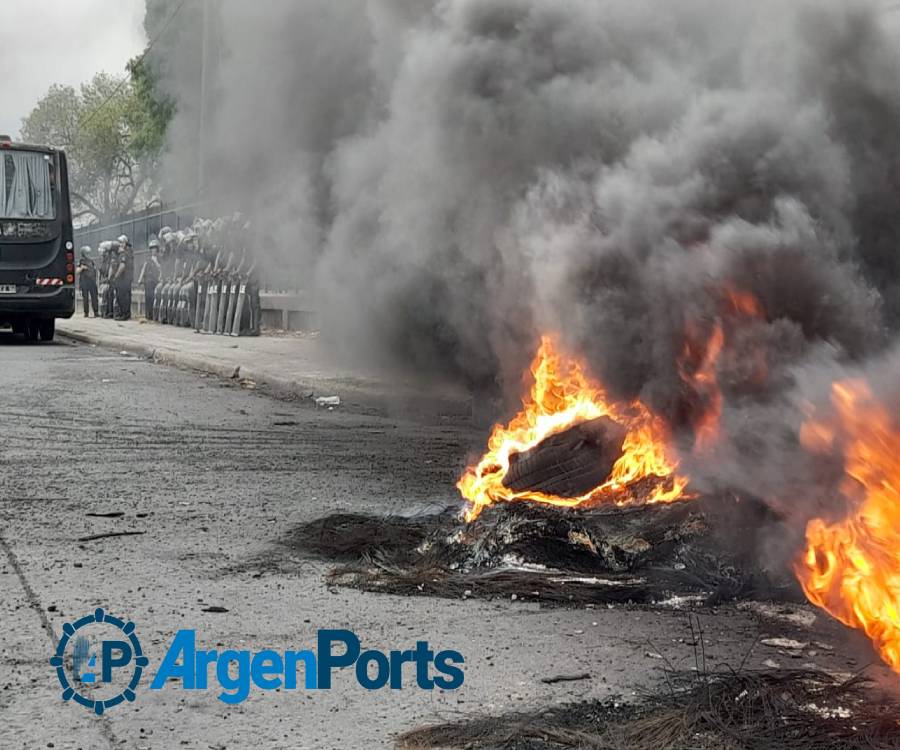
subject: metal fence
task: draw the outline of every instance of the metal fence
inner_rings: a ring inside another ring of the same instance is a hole
[[[162,208],[154,212],[141,212],[123,218],[118,222],[105,225],[89,225],[74,229],[75,247],[90,246],[94,252],[103,240],[113,240],[123,234],[127,235],[137,251],[146,250],[149,240],[157,236],[162,227],[168,226],[175,230],[191,225],[198,214],[198,210],[206,204],[198,203],[191,205],[178,207]]]
[[[167,226],[176,231],[191,225],[198,216],[209,217],[217,216],[214,206],[206,201],[194,204],[176,207],[161,207],[157,210],[150,209],[124,217],[120,221],[104,225],[88,225],[74,229],[74,240],[76,248],[90,246],[96,258],[99,244],[106,240],[114,240],[123,234],[128,236],[134,248],[135,268],[140,269],[148,252],[147,246],[150,239],[157,237],[161,228]],[[283,276],[279,277],[263,265],[258,270],[261,289],[265,291],[292,292],[297,291],[285,285]]]

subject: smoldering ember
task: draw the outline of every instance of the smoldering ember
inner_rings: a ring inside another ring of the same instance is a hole
[[[0,748],[566,748],[684,750],[900,748],[900,6],[886,0],[302,0],[71,0],[49,6],[8,0],[0,99],[0,513]]]

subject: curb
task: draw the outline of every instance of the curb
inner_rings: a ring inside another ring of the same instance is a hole
[[[57,335],[65,338],[83,343],[110,348],[117,348],[153,360],[156,349],[148,345],[127,343],[119,346],[109,339],[77,331],[68,331],[57,328]]]
[[[241,369],[240,365],[226,363],[194,355],[186,354],[175,350],[157,349],[149,356],[154,362],[163,364],[179,366],[212,374],[227,379],[235,379],[240,377]]]
[[[311,395],[311,389],[304,387],[301,383],[265,373],[250,367],[239,368],[239,378],[246,379],[265,386],[269,388],[277,395],[300,397],[306,397]]]
[[[159,364],[180,367],[216,376],[228,380],[245,379],[265,388],[276,398],[306,400],[316,393],[325,394],[339,393],[345,406],[370,407],[397,412],[396,404],[417,399],[414,394],[393,393],[378,385],[367,387],[358,383],[341,382],[315,378],[290,379],[258,369],[252,365],[244,366],[240,364],[187,353],[168,348],[159,348],[133,341],[121,341],[94,334],[57,328],[57,336],[79,342],[129,353]],[[444,404],[450,413],[471,412],[471,401],[452,399]],[[425,397],[425,401],[431,401],[432,397]]]
[[[217,376],[227,380],[246,379],[271,390],[276,397],[305,399],[309,397],[322,386],[311,381],[302,382],[277,376],[255,368],[186,353],[166,348],[158,348],[148,345],[129,341],[123,342],[84,332],[57,329],[57,335],[78,342],[126,352],[150,360],[154,363],[185,368]],[[364,389],[358,389],[362,395],[378,398],[383,394],[376,390],[369,392]],[[353,391],[357,389],[341,389]]]
[[[57,335],[79,342],[103,347],[118,349],[150,360],[157,363],[182,367],[207,373],[228,379],[235,379],[239,377],[241,368],[239,364],[232,364],[199,356],[188,354],[171,349],[157,348],[144,344],[128,342],[120,342],[102,337],[77,331],[58,330]]]

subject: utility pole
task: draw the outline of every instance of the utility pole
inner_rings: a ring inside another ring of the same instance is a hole
[[[198,167],[197,186],[198,200],[202,198],[205,188],[205,138],[207,87],[207,69],[210,25],[209,0],[201,0],[202,6],[202,21],[200,75],[199,112],[197,156]]]

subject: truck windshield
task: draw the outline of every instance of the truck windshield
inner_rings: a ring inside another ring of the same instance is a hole
[[[49,154],[29,151],[11,150],[0,152],[0,219],[17,219],[50,220],[55,218],[54,184],[53,163]]]

